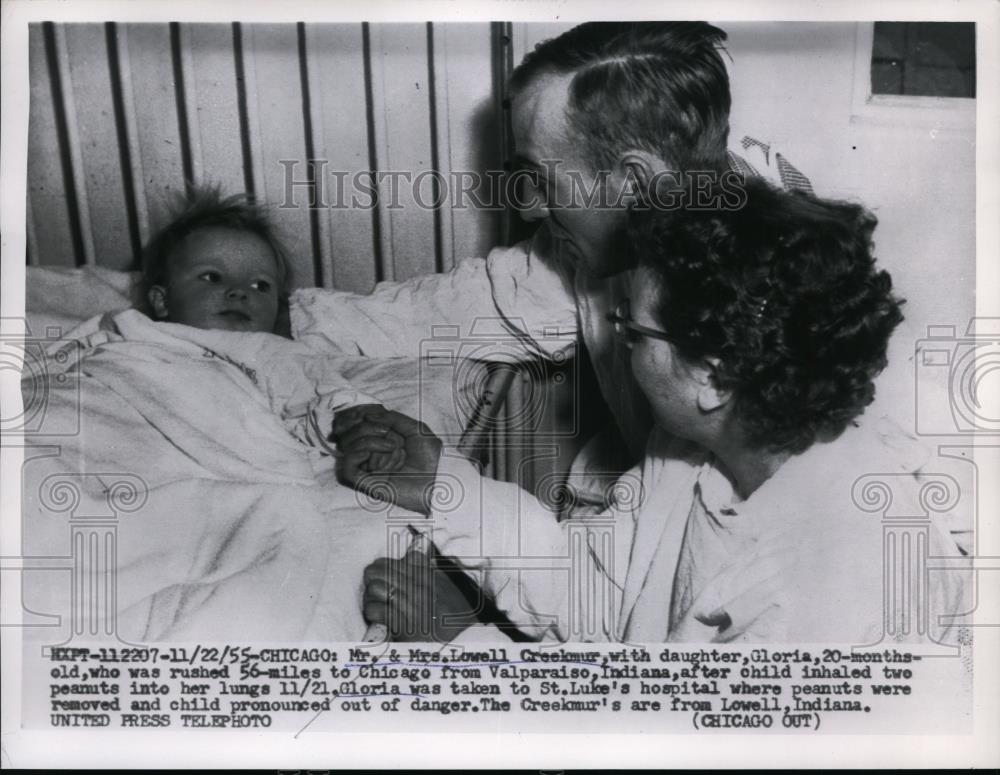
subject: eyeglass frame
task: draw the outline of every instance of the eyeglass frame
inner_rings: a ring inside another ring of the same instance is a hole
[[[628,344],[634,344],[639,336],[671,342],[672,338],[665,332],[636,323],[631,315],[629,299],[624,299],[613,311],[606,314],[606,318],[613,326],[615,334],[620,337]]]

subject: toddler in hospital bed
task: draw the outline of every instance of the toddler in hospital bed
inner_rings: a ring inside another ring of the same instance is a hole
[[[380,403],[353,388],[331,363],[283,333],[287,328],[287,283],[290,272],[287,255],[265,211],[243,195],[223,198],[217,186],[192,189],[169,223],[156,234],[145,249],[147,296],[156,324],[132,336],[155,336],[162,334],[194,344],[193,357],[217,357],[237,367],[262,390],[293,434],[307,443],[327,448],[333,415],[351,407],[352,411],[338,422],[338,427],[382,407]],[[402,439],[389,435],[386,452],[373,454],[372,466],[397,468],[403,462]],[[116,326],[142,327],[134,311],[115,317]],[[234,337],[222,332],[241,333]]]

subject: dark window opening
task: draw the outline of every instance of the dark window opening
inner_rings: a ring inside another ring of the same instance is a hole
[[[874,26],[874,39],[871,67],[872,95],[897,95],[974,98],[976,89],[975,24],[971,22],[876,22]]]

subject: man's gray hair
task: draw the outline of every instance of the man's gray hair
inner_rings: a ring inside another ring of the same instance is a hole
[[[557,37],[540,43],[514,71],[509,85],[515,94],[546,74],[572,74],[567,119],[598,168],[610,170],[620,153],[632,149],[652,152],[677,171],[688,172],[697,170],[724,171],[727,167],[727,146],[731,100],[728,75],[720,54],[727,33],[705,22],[593,22],[578,26]]]

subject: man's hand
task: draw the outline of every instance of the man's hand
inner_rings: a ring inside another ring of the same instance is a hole
[[[381,557],[364,570],[365,590],[363,600],[363,615],[370,624],[382,624],[386,626],[391,640],[400,641],[449,642],[476,620],[465,597],[453,583],[445,572],[435,569],[436,552],[425,553],[416,546],[427,539],[418,538],[400,561]]]
[[[333,426],[330,438],[332,439],[348,431],[356,425],[364,420],[367,415],[371,413],[380,413],[386,410],[382,404],[359,404],[341,410],[333,415]]]
[[[351,407],[335,414],[328,440],[335,441],[340,436],[361,423],[370,415],[377,416],[387,410],[380,404],[364,404]],[[388,472],[399,470],[405,461],[405,453],[403,447],[403,439],[395,433],[389,433],[385,437],[395,442],[395,448],[390,452],[373,452],[367,461],[361,463],[360,467],[367,472],[375,471]]]
[[[385,407],[380,404],[361,404],[344,409],[335,413],[329,439],[334,440],[352,428],[364,421],[369,414],[380,414],[386,411]]]
[[[366,412],[362,420],[334,438],[342,454],[337,463],[337,474],[341,482],[383,500],[389,500],[406,509],[425,514],[430,514],[430,496],[435,481],[442,443],[425,424],[398,412],[384,410]],[[376,455],[389,455],[394,465],[398,463],[398,446],[401,441],[405,461],[393,470],[379,465],[380,459]]]

